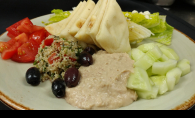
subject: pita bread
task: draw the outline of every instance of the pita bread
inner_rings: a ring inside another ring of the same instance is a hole
[[[91,21],[91,18],[94,13],[98,10],[99,10],[99,8],[101,5],[103,0],[99,0],[95,7],[91,13],[82,27],[75,36],[75,38],[77,38],[79,40],[84,42],[88,44],[95,44],[93,40],[90,36],[88,32],[89,32],[89,31],[88,27]]]
[[[82,12],[86,6],[86,3],[88,2],[84,1],[81,6],[78,10],[70,20],[69,22],[61,32],[59,35],[60,37],[68,39],[72,39],[76,40],[76,38],[71,35],[70,35],[69,31],[71,27],[78,18],[79,16]]]
[[[79,16],[79,18],[75,21],[77,22],[74,22],[73,26],[72,24],[70,31],[69,29],[69,33],[73,36],[75,36],[77,32],[78,32],[85,22],[94,8],[95,7],[95,3],[91,0],[88,0],[87,4],[84,10]]]
[[[78,11],[80,7],[81,7],[83,2],[80,2],[76,8],[74,10],[69,17],[59,22],[51,24],[45,27],[45,28],[49,33],[53,35],[57,35],[57,37],[60,33],[66,26],[72,18]]]
[[[100,44],[103,49],[110,53],[118,53],[129,52],[131,49],[129,41],[129,34],[128,25],[125,16],[124,16],[120,7],[116,1],[117,0],[108,0],[108,4],[104,15],[100,26],[99,31],[96,37],[97,42]]]
[[[100,6],[99,10],[98,10],[92,15],[91,20],[89,27],[88,27],[90,32],[89,33],[89,34],[93,40],[96,45],[100,48],[102,48],[100,44],[99,46],[99,44],[96,40],[96,35],[98,34],[99,28],[103,18],[106,8],[108,0],[103,0],[102,4]]]

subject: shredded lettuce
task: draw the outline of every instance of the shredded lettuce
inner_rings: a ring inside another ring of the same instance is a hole
[[[60,21],[69,17],[71,13],[68,11],[64,11],[60,9],[54,9],[50,12],[54,14],[52,15],[51,15],[49,20],[48,21],[50,22],[44,23],[46,22],[41,22],[45,25],[47,25],[55,23]]]

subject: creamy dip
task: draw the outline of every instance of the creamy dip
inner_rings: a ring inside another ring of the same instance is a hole
[[[137,100],[137,95],[135,91],[131,90],[126,87],[128,78],[131,72],[132,74],[133,70],[133,65],[134,61],[130,58],[128,54],[124,53],[119,53],[109,54],[104,51],[99,51],[98,53],[93,55],[93,59],[94,61],[93,65],[92,65],[88,67],[80,67],[79,71],[81,74],[81,78],[80,82],[78,86],[74,88],[67,88],[66,91],[66,96],[65,98],[68,103],[72,105],[81,109],[91,110],[108,109],[114,109],[122,107],[129,105],[136,100]]]

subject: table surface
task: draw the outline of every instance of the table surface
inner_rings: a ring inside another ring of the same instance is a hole
[[[195,27],[195,6],[190,5],[184,2],[182,1],[184,0],[176,0],[174,4],[168,7],[163,6],[161,7],[168,11],[180,18],[184,20],[190,24]],[[32,9],[32,11],[37,8],[28,7],[24,6],[24,8],[17,8],[13,2],[12,0],[1,0],[0,3],[0,11],[4,13],[3,16],[1,13],[0,22],[4,22],[1,24],[5,24],[7,23],[6,21],[1,18],[3,18],[7,16],[7,14],[12,14],[14,18],[17,15],[17,17],[21,15],[21,14],[14,14],[12,9],[11,11],[9,8],[14,9],[15,12],[20,13],[20,11],[24,11],[25,7],[27,9]],[[5,105],[1,102],[0,103],[0,110],[11,110],[10,108]],[[49,14],[52,9],[57,8],[62,9],[62,8],[55,6],[50,8],[49,12],[47,11],[42,11],[42,13],[45,12],[45,14]],[[0,34],[6,31],[1,30],[4,29],[10,25],[12,24],[9,24],[1,26]],[[190,110],[195,110],[195,107],[194,107]],[[12,7],[5,7],[9,5],[9,6],[11,5]],[[18,2],[20,1],[18,0],[14,0]],[[55,1],[59,1],[61,0],[57,0]],[[30,3],[25,2],[28,4]],[[137,0],[132,0],[135,1]],[[142,0],[138,0],[140,1]],[[20,20],[19,18],[18,20]],[[13,4],[10,4],[11,3]],[[71,7],[70,8],[71,10]],[[4,12],[5,11],[7,12]],[[38,15],[39,17],[39,14]],[[41,14],[40,15],[41,17]]]

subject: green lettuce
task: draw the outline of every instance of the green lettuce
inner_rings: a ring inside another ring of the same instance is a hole
[[[174,28],[167,23],[166,20],[166,16],[162,15],[161,15],[157,12],[158,13],[148,14],[149,18],[148,18],[144,15],[141,13],[135,12],[137,13],[127,12],[123,12],[123,13],[125,16],[126,17],[132,21],[136,23],[145,27],[151,31],[154,35],[153,35],[149,38],[147,38],[157,42],[167,45],[170,45],[172,40],[172,36]]]
[[[125,17],[129,18],[132,22],[134,22],[138,24],[145,19],[146,19],[144,15],[142,14],[129,12],[124,12],[122,13],[126,16]]]
[[[52,15],[51,15],[48,21],[50,22],[44,23],[46,22],[41,22],[45,25],[47,25],[55,23],[60,21],[69,17],[71,13],[68,11],[64,11],[60,9],[54,9],[50,12],[54,14]]]
[[[154,35],[149,38],[148,39],[161,43],[166,45],[170,45],[172,40],[172,38],[174,27],[170,26],[167,22],[165,22],[166,30],[163,32],[159,33],[155,33]]]
[[[166,16],[160,16],[160,24],[154,27],[148,29],[153,33],[160,33],[165,31],[167,27],[166,26]]]
[[[142,20],[139,24],[147,28],[151,28],[156,26],[160,24],[160,22],[159,13],[155,13],[151,14],[149,19],[146,19],[146,17],[143,21]]]
[[[132,21],[147,28],[151,28],[156,26],[160,24],[160,20],[159,13],[154,13],[149,15],[150,18],[148,20],[145,16],[145,15],[138,13],[127,12],[123,12],[123,13],[125,16],[126,17],[130,19]]]

